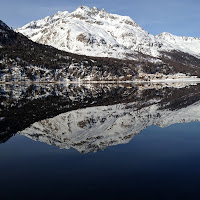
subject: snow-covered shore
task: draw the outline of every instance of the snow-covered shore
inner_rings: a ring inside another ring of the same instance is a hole
[[[124,81],[120,80],[113,81],[109,81],[97,80],[99,81],[86,80],[68,81],[48,81],[50,82],[44,81],[18,81],[8,82],[0,81],[0,84],[14,84],[12,83],[21,84],[31,84],[35,83],[48,84],[86,84],[99,84],[97,83],[104,84],[108,84],[125,83],[165,83],[169,82],[171,83],[182,82],[180,83],[189,82],[193,82],[200,83],[200,78],[181,78],[177,79],[162,79],[144,80],[130,80]]]

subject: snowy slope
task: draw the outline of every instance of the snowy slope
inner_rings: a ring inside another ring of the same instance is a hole
[[[169,45],[174,46],[175,49],[178,49],[184,52],[194,55],[200,56],[200,38],[191,37],[181,36],[176,36],[171,34],[171,33],[164,32],[156,36],[157,38],[162,39],[169,43]]]
[[[185,108],[177,110],[160,110],[159,102],[151,100],[151,105],[138,110],[135,103],[113,105],[111,106],[104,106],[88,108],[73,111],[62,114],[50,119],[43,120],[35,123],[28,128],[18,133],[35,140],[58,146],[60,148],[68,149],[72,147],[83,153],[87,153],[91,151],[96,151],[100,149],[104,149],[109,146],[127,143],[134,137],[147,127],[154,124],[160,127],[166,127],[176,123],[180,123],[196,121],[200,121],[200,102],[198,102]]]
[[[100,10],[94,7],[90,9],[89,7],[81,6],[72,13],[66,12],[57,12],[54,16],[45,18],[37,21],[34,21],[16,30],[27,36],[34,41],[44,44],[51,45],[61,50],[67,51],[79,54],[83,54],[91,56],[111,57],[118,58],[127,58],[131,59],[136,52],[141,52],[148,55],[155,56],[159,56],[159,50],[174,49],[172,47],[144,30],[133,21],[130,17],[107,13],[104,9]]]

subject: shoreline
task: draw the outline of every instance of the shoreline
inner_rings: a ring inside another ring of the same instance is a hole
[[[32,84],[36,83],[43,84],[99,84],[97,83],[103,84],[105,83],[106,85],[107,83],[110,84],[133,83],[176,83],[193,82],[200,83],[200,78],[181,78],[177,79],[156,79],[146,81],[144,80],[137,80],[119,81],[120,80],[112,81],[105,81],[101,80],[97,81],[89,81],[84,80],[76,81],[19,81],[1,82],[0,80],[0,84]]]

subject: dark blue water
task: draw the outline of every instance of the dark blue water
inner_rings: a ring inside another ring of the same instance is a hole
[[[143,130],[126,144],[112,145],[106,147],[104,151],[100,150],[83,154],[72,148],[68,149],[60,149],[54,145],[50,145],[37,141],[32,140],[20,134],[14,134],[6,141],[0,145],[0,156],[1,160],[0,167],[0,195],[1,199],[99,199],[148,199],[157,200],[200,199],[199,185],[200,187],[200,122],[195,122],[173,124],[164,128],[152,125]]]
[[[33,141],[23,136],[17,135],[11,138],[8,142],[0,145],[0,152],[1,162],[0,166],[1,174],[1,181],[0,183],[2,199],[74,199],[78,198],[89,199],[118,199],[122,198],[129,199],[198,199],[199,194],[200,174],[200,122],[194,122],[192,123],[173,125],[164,129],[152,126],[142,132],[138,135],[128,144],[109,147],[105,150],[94,153],[83,155],[72,149],[68,150],[60,150],[56,147],[42,143]]]

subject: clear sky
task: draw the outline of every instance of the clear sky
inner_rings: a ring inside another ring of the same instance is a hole
[[[40,19],[54,14],[58,11],[67,11],[71,12],[81,5],[86,5],[90,7],[95,6],[100,9],[104,8],[108,12],[123,15],[128,15],[139,24],[142,28],[155,35],[164,32],[169,32],[176,35],[182,35],[189,36],[200,37],[200,0],[0,0],[0,19],[7,23],[10,27],[17,28],[22,26],[31,21]]]

